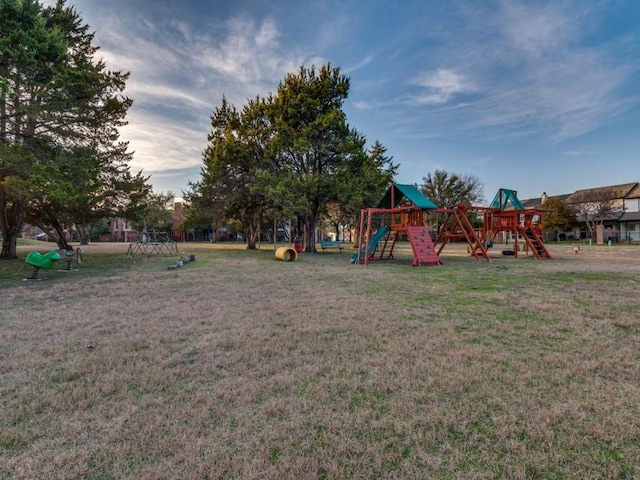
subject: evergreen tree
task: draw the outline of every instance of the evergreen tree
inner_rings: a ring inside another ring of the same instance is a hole
[[[307,70],[302,66],[297,74],[289,74],[279,86],[273,101],[270,116],[275,131],[271,147],[274,174],[269,193],[285,210],[294,213],[305,227],[305,251],[315,252],[315,232],[319,217],[327,203],[337,199],[340,173],[344,170],[356,171],[347,167],[351,163],[362,163],[364,140],[356,131],[349,128],[342,107],[349,90],[349,79],[340,73],[340,69],[326,64],[317,69],[313,66]]]
[[[118,127],[125,125],[124,117],[133,100],[122,95],[129,74],[107,70],[105,63],[94,58],[99,47],[93,45],[94,36],[73,7],[66,6],[64,0],[59,0],[54,7],[42,8],[39,3],[29,0],[0,0],[0,23],[3,27],[3,39],[0,45],[0,138],[3,144],[19,147],[24,159],[17,163],[15,155],[2,159],[3,174],[0,170],[0,190],[7,178],[19,177],[21,181],[11,183],[22,188],[0,193],[0,213],[9,214],[7,207],[11,206],[13,231],[25,220],[40,226],[55,238],[60,248],[70,249],[64,234],[65,227],[73,223],[82,226],[101,217],[134,210],[135,204],[149,189],[142,174],[132,175],[129,164],[132,155],[127,152],[128,145],[119,141]],[[15,258],[15,238],[4,232],[2,258]],[[26,163],[29,168],[15,168]],[[114,208],[117,204],[122,209],[119,213]]]

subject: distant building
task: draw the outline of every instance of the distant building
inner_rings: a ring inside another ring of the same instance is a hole
[[[640,241],[640,183],[632,182],[624,184],[578,190],[573,193],[552,196],[548,196],[545,191],[539,198],[520,200],[526,208],[539,208],[550,199],[557,199],[573,207],[576,214],[576,225],[572,228],[559,234],[560,239],[589,239],[590,235],[587,221],[599,223],[598,242],[609,241],[615,242],[624,241],[633,242]]]

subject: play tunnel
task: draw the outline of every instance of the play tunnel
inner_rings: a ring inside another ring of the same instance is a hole
[[[290,247],[278,247],[275,252],[275,258],[282,261],[288,261],[286,262],[296,261],[298,255],[295,249]]]

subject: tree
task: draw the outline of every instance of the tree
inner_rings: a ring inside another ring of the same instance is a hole
[[[440,208],[453,208],[459,204],[473,205],[483,201],[483,186],[479,179],[475,176],[470,174],[456,174],[437,169],[433,174],[429,173],[422,179],[423,183],[419,190]]]
[[[619,217],[623,212],[623,203],[619,194],[615,189],[603,187],[603,188],[579,191],[574,193],[568,200],[570,200],[570,206],[576,214],[577,219],[585,222],[591,238],[595,239],[597,226],[603,224],[605,220]]]
[[[569,205],[557,198],[549,198],[540,206],[546,211],[543,215],[543,223],[544,227],[547,232],[554,232],[558,233],[567,229],[576,222],[574,211]]]
[[[129,217],[133,221],[136,228],[141,231],[151,230],[164,231],[170,230],[173,226],[172,211],[172,207],[175,197],[173,193],[169,191],[159,193],[149,192],[146,198],[142,203],[141,208],[137,213],[134,218]]]
[[[348,93],[349,81],[338,69],[327,65],[318,69],[301,67],[297,75],[289,74],[280,84],[276,94],[263,98],[257,97],[247,103],[240,113],[223,98],[221,106],[215,110],[211,118],[211,131],[204,155],[200,181],[190,184],[190,191],[185,194],[190,204],[190,218],[196,219],[206,217],[202,212],[207,211],[221,219],[242,221],[248,248],[255,248],[257,236],[262,225],[272,226],[274,220],[297,217],[299,230],[305,231],[306,251],[315,251],[315,233],[320,215],[327,213],[329,204],[336,205],[350,214],[373,194],[379,196],[382,182],[386,185],[397,169],[386,156],[384,148],[378,141],[370,155],[364,150],[365,138],[347,124],[342,104]]]
[[[457,204],[474,205],[484,201],[483,186],[479,179],[475,176],[471,174],[463,174],[449,173],[444,170],[436,169],[433,174],[429,173],[423,179],[423,184],[419,187],[422,193],[440,208],[444,208],[453,209]],[[437,224],[436,227],[438,230],[444,219],[444,214],[439,214],[435,216]]]
[[[349,128],[342,106],[348,94],[350,80],[340,73],[340,69],[327,64],[316,70],[315,65],[308,69],[301,67],[298,74],[290,74],[281,82],[271,105],[270,118],[273,128],[273,138],[271,144],[271,155],[274,173],[268,193],[284,210],[294,213],[304,227],[306,252],[315,252],[315,231],[319,216],[327,203],[338,197],[339,177],[340,171],[352,162],[361,162],[364,145],[363,139],[356,131]]]
[[[269,168],[265,154],[271,125],[266,117],[267,103],[258,97],[247,104],[240,113],[223,97],[220,107],[216,108],[211,117],[211,131],[208,136],[208,144],[203,155],[203,167],[201,171],[201,180],[196,183],[190,183],[190,190],[186,196],[191,204],[189,218],[200,218],[208,216],[202,212],[209,210],[212,220],[224,221],[238,220],[243,226],[248,249],[255,249],[262,216],[271,206],[259,184],[262,172]]]
[[[16,246],[16,240],[21,231],[26,214],[27,195],[26,197],[27,183],[18,173],[22,171],[29,171],[35,162],[34,157],[20,145],[14,145],[0,143],[0,233],[2,233],[2,249],[0,253],[0,259],[12,259],[17,257]]]
[[[9,198],[6,188],[0,199],[0,213],[8,214],[7,205],[13,209],[11,225],[28,221],[51,233],[60,248],[70,249],[64,234],[65,226],[75,223],[82,229],[85,224],[109,213],[108,206],[126,203],[129,210],[146,180],[141,174],[132,175],[128,164],[131,158],[127,144],[119,142],[118,127],[125,125],[124,117],[133,100],[122,95],[128,74],[107,70],[104,62],[93,59],[98,48],[92,44],[94,36],[73,7],[66,7],[64,0],[59,0],[54,7],[46,8],[31,0],[0,0],[0,24],[3,28],[0,46],[0,139],[3,144],[20,146],[22,161],[13,155],[10,161],[3,157],[0,180],[19,177],[22,181],[13,181]],[[6,238],[10,245],[3,249],[2,258],[15,258],[15,236]],[[127,201],[122,199],[128,192],[133,194]],[[26,165],[30,168],[17,168]]]
[[[354,155],[353,160],[343,166],[336,178],[337,182],[336,188],[337,194],[336,200],[330,203],[327,212],[330,221],[339,235],[339,226],[345,226],[350,227],[359,226],[359,217],[362,209],[368,207],[375,206],[393,181],[397,171],[398,166],[392,162],[393,158],[388,156],[386,147],[376,140],[369,151],[363,152],[363,155]]]
[[[16,258],[16,241],[26,217],[26,203],[29,195],[23,188],[29,184],[26,180],[36,162],[39,147],[35,134],[42,111],[48,110],[54,101],[45,94],[54,87],[60,64],[65,61],[66,53],[62,35],[58,32],[47,28],[40,4],[31,0],[0,0],[0,141],[2,145],[0,163],[0,224],[3,241],[0,259]]]

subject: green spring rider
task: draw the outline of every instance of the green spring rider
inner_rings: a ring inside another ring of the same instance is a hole
[[[25,262],[33,267],[32,275],[27,278],[29,280],[37,280],[39,271],[42,268],[47,269],[51,268],[55,261],[61,260],[61,257],[58,251],[53,251],[43,254],[36,252],[30,252],[27,256]]]

